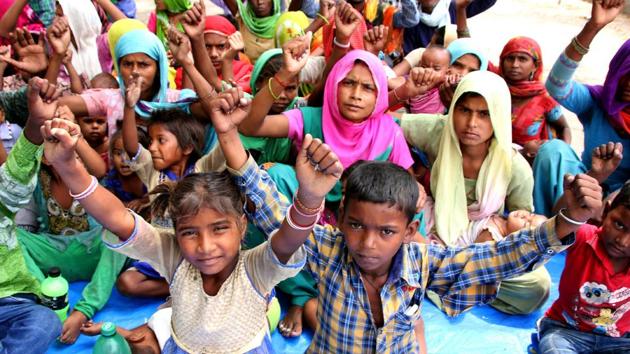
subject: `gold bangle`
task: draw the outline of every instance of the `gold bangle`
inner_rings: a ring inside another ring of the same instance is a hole
[[[329,20],[324,16],[320,13],[317,13],[317,16],[323,20],[326,24],[327,25],[329,25]]]
[[[279,96],[276,96],[273,92],[271,83],[273,78],[272,76],[268,81],[268,87],[271,95],[274,100],[274,101],[279,99]]]
[[[589,52],[589,48],[584,47],[578,40],[576,35],[576,37],[573,37],[572,42],[571,40],[571,45],[579,54],[583,56],[587,54]]]

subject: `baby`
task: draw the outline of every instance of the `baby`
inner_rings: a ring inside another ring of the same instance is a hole
[[[536,214],[523,210],[516,210],[509,213],[507,218],[496,214],[474,222],[470,222],[465,234],[459,241],[461,246],[468,245],[472,243],[480,243],[488,241],[498,241],[512,233],[525,228],[534,228],[540,225],[548,219],[545,216]]]
[[[409,99],[408,108],[409,112],[416,114],[422,113],[431,114],[442,114],[446,110],[440,99],[438,87],[434,87],[425,93],[411,98]],[[422,55],[420,66],[423,68],[429,68],[439,73],[441,77],[445,77],[450,63],[450,53],[442,46],[433,45],[427,48]]]

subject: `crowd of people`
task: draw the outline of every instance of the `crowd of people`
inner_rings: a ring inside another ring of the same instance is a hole
[[[91,320],[106,305],[114,287],[128,297],[161,297],[168,301],[140,328],[117,328],[136,353],[273,353],[270,333],[277,329],[284,337],[298,337],[306,327],[315,332],[308,352],[362,352],[427,353],[421,301],[428,299],[451,317],[482,303],[508,314],[528,314],[540,309],[550,296],[551,279],[543,264],[566,249],[566,266],[559,285],[559,296],[538,323],[538,353],[630,352],[630,182],[630,158],[622,153],[630,150],[630,39],[617,50],[603,85],[584,85],[572,77],[597,34],[623,11],[624,0],[593,0],[591,16],[555,62],[543,82],[543,53],[535,39],[520,36],[509,40],[496,60],[484,55],[483,40],[471,34],[466,20],[492,7],[497,0],[288,0],[157,0],[147,23],[137,20],[135,0],[0,0],[0,353],[44,353],[54,340],[71,346],[80,335],[97,335],[102,325]],[[88,281],[64,322],[51,309],[42,305],[40,284],[53,266],[69,281]],[[584,153],[579,157],[571,147],[572,135],[563,111],[575,112],[584,129]],[[277,323],[270,319],[277,308],[276,291],[288,298],[285,316]]]

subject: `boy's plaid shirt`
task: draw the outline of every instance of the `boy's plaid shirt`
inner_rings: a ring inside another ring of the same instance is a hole
[[[416,320],[420,318],[422,299],[426,290],[432,290],[441,297],[444,311],[450,316],[454,316],[480,303],[487,303],[494,299],[499,281],[513,277],[542,265],[552,256],[568,247],[573,241],[573,235],[560,242],[555,233],[555,217],[536,229],[522,230],[497,243],[490,242],[463,248],[447,248],[436,245],[414,243],[403,245],[393,260],[390,276],[381,291],[381,298],[384,326],[378,329],[373,321],[367,294],[358,269],[347,249],[342,233],[337,228],[316,226],[305,244],[308,254],[307,267],[318,283],[319,298],[317,313],[319,324],[309,348],[308,353],[414,353],[420,351],[413,331]],[[265,171],[260,170],[251,157],[247,164],[239,171],[232,171],[238,184],[255,206],[257,221],[263,231],[268,234],[279,227],[290,204],[285,196],[281,195]]]

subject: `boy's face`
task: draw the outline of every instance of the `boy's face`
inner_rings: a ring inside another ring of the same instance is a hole
[[[346,200],[342,213],[341,223],[338,228],[344,233],[347,246],[352,258],[363,273],[378,276],[389,272],[393,258],[403,243],[409,243],[417,229],[417,220],[409,223],[406,215],[394,205],[390,206],[385,203],[376,203],[354,200]]]
[[[612,260],[618,260],[630,258],[630,209],[622,206],[618,206],[605,214],[602,227],[603,231],[600,236],[602,242],[605,248],[607,253]]]
[[[102,117],[80,117],[78,121],[82,133],[85,139],[91,144],[98,144],[102,143],[107,135],[107,124],[106,118]]]

